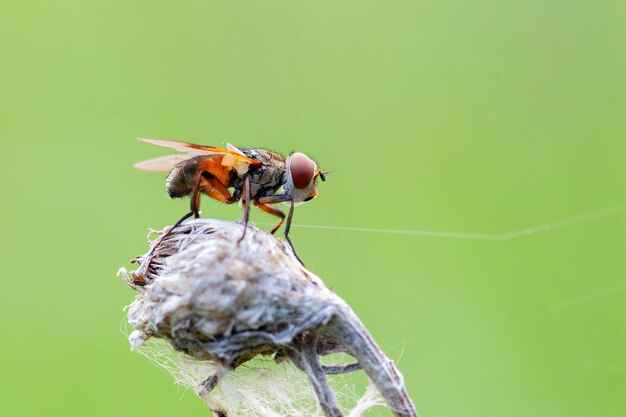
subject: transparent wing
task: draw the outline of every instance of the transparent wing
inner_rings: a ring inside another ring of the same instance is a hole
[[[133,165],[134,168],[143,170],[147,171],[160,172],[170,172],[174,166],[183,161],[187,160],[196,156],[201,155],[201,153],[193,152],[194,153],[169,155],[142,161],[137,163]]]
[[[181,152],[194,152],[197,154],[220,154],[233,156],[239,163],[243,163],[251,165],[262,165],[261,162],[251,158],[246,157],[242,152],[233,147],[235,150],[221,148],[194,144],[190,143],[158,139],[138,138],[139,140],[159,146],[171,148]]]

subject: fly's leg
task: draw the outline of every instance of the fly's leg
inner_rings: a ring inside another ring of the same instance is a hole
[[[280,219],[279,223],[271,230],[271,234],[275,234],[275,233],[280,227],[283,223],[286,217],[282,210],[272,207],[270,207],[269,204],[275,204],[283,202],[291,201],[292,197],[288,195],[284,194],[276,195],[258,198],[253,204],[265,212],[281,218]]]
[[[202,190],[205,194],[209,195],[210,197],[219,201],[226,204],[231,204],[237,201],[231,194],[223,183],[218,180],[215,176],[208,172],[204,171],[202,174],[203,178],[210,184],[205,184]]]
[[[200,218],[200,201],[202,192],[217,200],[227,204],[231,204],[237,201],[230,193],[227,189],[225,185],[220,182],[214,175],[206,171],[202,171],[196,175],[190,198],[190,212],[181,217],[166,233],[161,236],[159,240],[151,249],[148,255],[149,256],[148,265],[154,252],[167,237],[186,220],[192,216],[196,218]],[[145,282],[139,282],[138,285],[145,285]]]
[[[293,216],[295,205],[293,200],[292,200],[290,205],[290,209],[287,218],[284,235],[285,238],[289,244],[292,250],[294,255],[303,266],[304,266],[304,264],[298,255],[289,237],[289,233]]]
[[[159,247],[160,243],[172,233],[177,227],[181,225],[184,221],[192,216],[199,218],[200,186],[202,175],[198,174],[195,179],[195,181],[191,196],[190,208],[190,212],[186,214],[182,217],[163,235],[161,237],[158,243],[157,243],[151,248],[150,253],[154,253],[155,249]]]
[[[190,212],[186,214],[182,217],[171,227],[169,231],[164,234],[161,238],[161,242],[168,236],[172,233],[172,231],[182,224],[182,222],[191,217],[191,216],[195,216],[196,219],[200,217],[199,207],[200,203],[200,185],[202,177],[200,173],[196,177],[194,185],[191,196],[190,207]]]
[[[190,212],[186,214],[175,223],[170,229],[163,237],[164,238],[167,236],[175,229],[183,223],[183,221],[187,220],[189,218],[195,214],[192,212]]]
[[[198,173],[196,176],[193,189],[191,194],[190,207],[190,213],[193,214],[195,218],[200,218],[200,199],[201,197],[200,188],[202,177],[202,173]]]
[[[271,230],[271,234],[275,234],[275,233],[280,227],[284,221],[286,216],[285,215],[282,211],[276,208],[274,208],[268,205],[260,203],[256,201],[255,200],[254,205],[267,213],[275,216],[280,217],[280,220],[276,226]]]
[[[284,213],[277,209],[273,209],[265,204],[272,204],[290,201],[290,209],[287,216],[287,220],[284,235],[292,250],[294,255],[304,267],[304,264],[297,254],[297,253],[289,237],[289,233],[293,216],[295,205],[292,197],[288,195],[273,195],[275,196],[262,197],[257,200],[260,205],[258,205],[261,209],[271,214],[281,217],[281,220],[277,226],[276,225],[272,231],[273,234],[281,226],[284,219]]]
[[[184,221],[190,217],[200,218],[200,204],[202,192],[217,200],[230,205],[236,201],[225,187],[215,176],[208,172],[204,171],[196,176],[190,199],[190,212],[186,214],[179,220],[172,227],[161,239],[162,240],[166,237]],[[203,185],[203,180],[205,181]]]
[[[242,199],[243,201],[244,219],[243,217],[244,223],[244,229],[241,237],[238,242],[238,243],[242,241],[245,237],[248,225],[249,219],[250,206],[251,198],[251,191],[250,180],[247,175],[243,184],[243,195]]]

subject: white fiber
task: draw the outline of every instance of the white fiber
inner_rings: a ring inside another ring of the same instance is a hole
[[[278,364],[268,358],[257,358],[233,371],[221,369],[212,362],[197,360],[175,350],[163,339],[151,339],[134,349],[168,372],[176,383],[195,393],[199,384],[210,375],[217,371],[223,372],[220,384],[208,395],[201,395],[202,399],[210,409],[220,409],[227,412],[228,416],[298,417],[324,417],[323,413],[319,407],[314,393],[310,386],[307,376],[288,361]],[[385,404],[375,386],[370,382],[364,392],[359,396],[353,390],[347,376],[335,375],[331,385],[337,388],[340,403],[346,404],[343,409],[347,417],[360,417],[371,408]],[[136,337],[132,332],[129,338],[131,345]]]

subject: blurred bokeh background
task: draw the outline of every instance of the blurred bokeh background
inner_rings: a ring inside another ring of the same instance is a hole
[[[330,174],[317,199],[297,209],[296,224],[460,233],[450,236],[294,228],[293,239],[306,264],[354,307],[388,355],[397,361],[422,417],[547,416],[621,416],[626,414],[626,60],[626,5],[618,1],[334,1],[27,1],[2,3],[0,40],[0,253],[2,268],[0,288],[0,416],[206,416],[210,414],[191,391],[183,395],[166,374],[144,358],[131,352],[121,329],[125,307],[135,295],[115,273],[146,249],[146,230],[171,224],[186,211],[187,201],[169,201],[164,191],[164,176],[132,170],[133,162],[168,152],[134,140],[140,136],[264,147],[287,153],[295,149],[313,155]],[[241,211],[204,199],[203,215],[236,220]],[[254,222],[274,222],[271,217],[254,210]],[[486,240],[463,233],[500,236],[500,240]],[[506,234],[548,223],[528,233]],[[379,408],[370,415],[391,415]]]

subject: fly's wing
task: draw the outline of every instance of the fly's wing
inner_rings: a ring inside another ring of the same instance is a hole
[[[164,156],[142,161],[137,163],[133,165],[134,168],[143,170],[147,171],[158,172],[169,172],[179,163],[199,155],[201,155],[197,153],[190,153],[186,154],[177,154]]]
[[[139,140],[159,146],[168,147],[181,152],[187,152],[187,155],[173,155],[140,162],[134,166],[137,168],[153,171],[168,171],[172,169],[174,165],[184,160],[201,155],[224,155],[221,162],[223,166],[236,170],[240,176],[244,174],[248,171],[250,165],[262,166],[261,162],[246,156],[240,151],[231,145],[226,149],[189,143],[157,139],[139,138]]]
[[[261,165],[261,162],[251,158],[246,157],[243,153],[233,146],[228,144],[229,149],[194,144],[190,143],[156,139],[142,138],[138,138],[139,140],[159,146],[168,147],[181,152],[195,152],[198,154],[220,154],[236,156],[238,159],[251,165]]]

